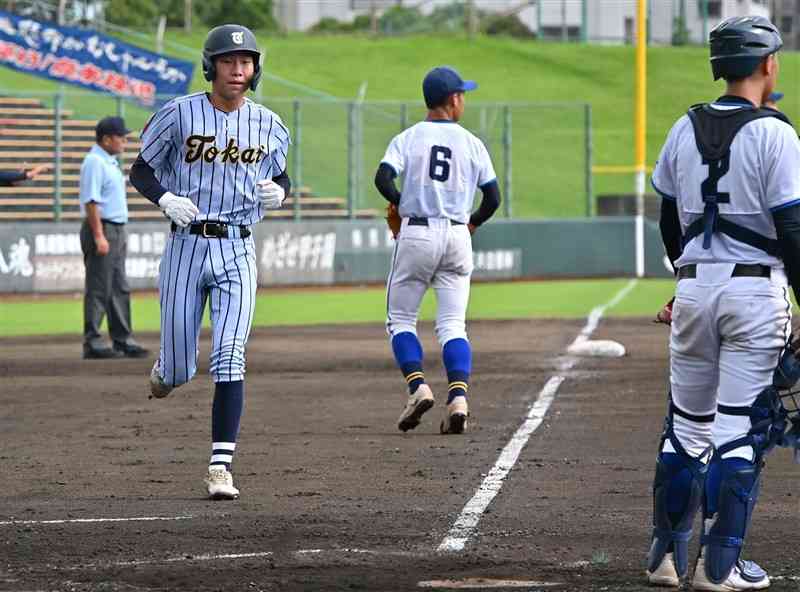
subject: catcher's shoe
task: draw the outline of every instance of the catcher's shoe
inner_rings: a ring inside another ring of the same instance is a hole
[[[680,587],[680,580],[674,562],[673,553],[666,553],[657,569],[652,572],[646,571],[647,575],[648,583],[653,586]]]
[[[704,557],[702,551],[696,565],[692,585],[692,589],[716,592],[734,592],[767,589],[770,585],[770,580],[767,574],[757,563],[740,559],[734,566],[726,579],[718,584],[711,581],[706,574]]]
[[[405,432],[418,426],[423,414],[433,407],[434,403],[434,397],[429,385],[422,383],[413,394],[409,395],[406,405],[398,420],[398,427],[401,431]]]
[[[173,387],[166,384],[160,376],[160,368],[159,359],[157,358],[151,371],[149,380],[151,395],[156,398],[163,398],[169,395]]]
[[[465,397],[461,396],[457,396],[447,406],[445,416],[440,425],[440,430],[441,434],[461,434],[466,430],[467,424],[467,419],[469,414],[468,409],[468,405]]]
[[[232,474],[222,465],[213,465],[209,467],[208,473],[204,481],[206,486],[209,499],[216,500],[229,500],[238,499],[240,494],[239,490],[233,485]]]

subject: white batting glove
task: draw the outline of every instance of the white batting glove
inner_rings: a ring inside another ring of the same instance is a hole
[[[191,223],[199,211],[195,205],[189,198],[175,195],[170,192],[166,192],[158,201],[158,205],[171,220],[179,227],[185,227]]]
[[[256,188],[256,195],[264,208],[269,210],[280,209],[285,198],[285,191],[281,186],[270,179],[257,181]]]

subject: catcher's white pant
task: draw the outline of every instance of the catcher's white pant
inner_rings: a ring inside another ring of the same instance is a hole
[[[469,297],[470,281],[473,265],[471,237],[466,224],[452,225],[449,219],[441,218],[429,218],[427,226],[408,224],[409,218],[404,218],[394,251],[391,268],[387,284],[387,331],[392,336],[405,331],[415,333],[419,309],[423,296],[430,285],[434,288],[437,300],[436,331],[438,341],[442,345],[455,338],[466,338],[465,319]]]
[[[674,414],[674,430],[678,439],[690,455],[698,458],[712,443],[717,447],[745,435],[751,427],[750,417],[717,413],[717,404],[740,407],[752,405],[759,393],[772,382],[773,373],[790,332],[791,310],[786,277],[783,269],[772,269],[771,278],[745,277],[731,277],[733,263],[697,264],[697,277],[682,279],[677,283],[671,330],[670,349],[671,392],[674,405],[684,413],[699,416],[710,416],[716,413],[713,422],[699,422]],[[753,450],[748,446],[729,451],[724,457],[740,457],[754,461]],[[667,439],[663,451],[674,452]]]

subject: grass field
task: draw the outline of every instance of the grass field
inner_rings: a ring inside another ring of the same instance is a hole
[[[266,50],[265,67],[268,75],[261,87],[263,101],[274,106],[288,122],[292,112],[283,98],[312,98],[321,94],[342,99],[352,99],[366,82],[366,100],[420,101],[420,80],[429,67],[448,62],[481,84],[469,101],[548,103],[552,106],[515,111],[513,144],[514,214],[526,217],[571,217],[584,215],[583,172],[584,153],[581,102],[593,106],[594,164],[619,165],[632,163],[633,89],[634,47],[547,43],[481,36],[471,42],[462,36],[427,35],[383,38],[364,36],[259,36]],[[670,126],[690,105],[720,95],[724,87],[711,81],[705,47],[651,47],[648,54],[648,161],[652,164]],[[305,106],[303,118],[303,181],[327,195],[342,194],[346,188],[346,106],[328,102]],[[363,207],[382,203],[368,182],[390,136],[398,130],[398,107],[386,107],[381,113],[365,114]],[[788,93],[781,106],[791,118],[800,115],[800,57],[795,51],[782,54],[781,89]],[[27,91],[55,92],[57,85],[4,69],[0,74],[0,86],[23,94]],[[115,111],[115,102],[98,96],[77,95],[66,98],[66,106],[89,118]],[[595,194],[632,192],[633,182],[631,175],[595,175]],[[204,33],[190,35],[171,30],[167,38],[193,49],[186,51],[170,47],[171,54],[198,62]],[[142,124],[148,113],[127,104],[126,115],[135,127]],[[489,113],[491,134],[496,138],[501,126],[496,113]],[[198,66],[192,88],[196,90],[206,87]],[[477,129],[478,111],[473,109],[466,124]],[[495,161],[500,159],[499,143],[495,143]],[[413,111],[412,120],[422,112]]]
[[[582,318],[597,305],[607,301],[629,280],[624,279],[536,282],[484,283],[473,284],[469,313],[470,319]],[[385,318],[385,293],[381,286],[326,289],[269,289],[260,291],[253,326],[294,325],[373,322],[382,322]],[[67,296],[26,297],[24,301],[13,298],[3,301],[0,307],[0,337],[51,334],[80,334],[82,325],[82,294]],[[671,295],[674,285],[671,280],[643,280],[619,305],[607,312],[613,316],[652,316]],[[159,331],[158,299],[153,293],[133,295],[133,323],[136,331]],[[421,318],[428,320],[435,318],[435,300],[430,292],[424,301]]]

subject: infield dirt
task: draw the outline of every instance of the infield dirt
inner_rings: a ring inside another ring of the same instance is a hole
[[[623,342],[629,355],[618,359],[583,359],[569,372],[541,426],[535,432],[462,553],[440,554],[436,549],[515,431],[548,378],[557,374],[562,353],[584,324],[578,321],[471,322],[470,328],[475,357],[470,398],[472,421],[465,436],[440,436],[437,428],[444,408],[446,382],[429,323],[419,329],[427,352],[426,372],[438,402],[416,430],[402,434],[395,425],[406,394],[381,325],[274,328],[255,331],[249,343],[246,405],[233,472],[243,497],[235,502],[207,502],[202,483],[209,452],[212,383],[207,373],[208,339],[201,343],[200,374],[164,400],[148,400],[147,378],[152,360],[83,361],[79,337],[0,339],[0,460],[3,500],[0,510],[0,590],[146,591],[153,590],[413,590],[424,581],[475,578],[539,581],[527,590],[644,590],[644,561],[649,537],[653,467],[666,402],[667,330],[644,319],[603,321],[593,337]],[[798,591],[800,472],[783,449],[770,456],[746,552],[773,575],[772,591]],[[149,521],[42,523],[49,520],[146,517],[171,518]],[[157,335],[143,335],[142,344],[157,349]]]

